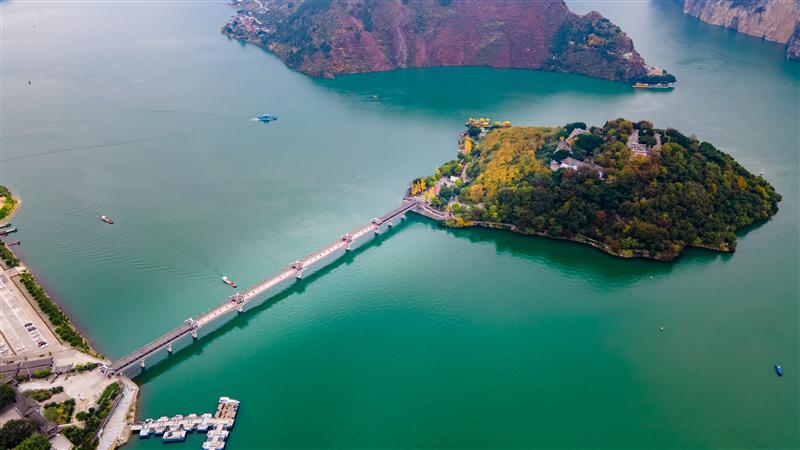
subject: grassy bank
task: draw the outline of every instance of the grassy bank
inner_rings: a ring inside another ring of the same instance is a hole
[[[19,260],[9,249],[4,242],[0,244],[0,260],[2,260],[6,267],[11,268],[19,266]]]
[[[30,273],[24,273],[20,275],[20,280],[27,290],[37,303],[39,307],[47,316],[54,329],[55,333],[63,340],[75,348],[88,353],[93,353],[91,349],[84,339],[71,323],[67,317]]]

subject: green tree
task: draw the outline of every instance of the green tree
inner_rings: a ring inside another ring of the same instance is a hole
[[[655,138],[656,137],[645,135],[640,135],[638,139],[639,143],[644,144],[650,146],[654,146],[657,142]]]
[[[36,432],[36,426],[29,419],[14,419],[6,422],[0,430],[0,448],[5,449],[11,449],[17,446],[29,436]]]
[[[596,149],[602,145],[605,141],[603,137],[597,135],[591,134],[583,134],[578,136],[575,140],[574,146],[579,148],[585,151],[590,154]]]
[[[16,397],[15,390],[10,386],[4,383],[0,385],[0,409],[1,409],[10,404],[14,402]]]
[[[578,129],[578,128],[586,130],[588,128],[587,127],[586,123],[582,122],[573,122],[565,125],[564,127],[567,137],[574,129]]]
[[[41,434],[37,433],[32,435],[27,438],[14,448],[14,450],[47,450],[51,449],[51,445],[47,438]]]
[[[570,156],[570,153],[566,150],[561,149],[555,152],[552,157],[555,161],[559,162],[563,161],[566,158]]]

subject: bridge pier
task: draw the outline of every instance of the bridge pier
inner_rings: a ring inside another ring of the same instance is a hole
[[[345,251],[349,251],[370,240],[370,230],[376,235],[381,235],[389,229],[399,225],[409,211],[422,214],[440,221],[445,214],[433,212],[417,201],[406,199],[401,206],[378,218],[372,219],[369,225],[357,229],[359,239],[355,239],[353,234],[344,234],[338,243],[317,251],[309,256],[309,268],[304,267],[305,259],[298,260],[282,271],[280,275],[268,280],[263,280],[261,284],[248,291],[237,293],[214,310],[203,315],[201,319],[188,318],[181,326],[108,366],[102,369],[108,376],[124,374],[135,378],[146,366],[146,358],[151,366],[187,346],[194,340],[206,335],[239,313],[245,312],[244,305],[249,309],[263,301],[266,296],[262,294],[269,290],[271,297],[293,284],[292,275],[298,280],[303,278],[304,272],[307,268],[310,274],[339,256]]]
[[[295,276],[297,279],[301,279],[302,277],[304,265],[303,267],[303,261],[298,260],[296,261],[289,266],[296,271]]]

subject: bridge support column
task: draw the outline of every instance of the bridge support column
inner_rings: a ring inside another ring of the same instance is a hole
[[[351,251],[352,249],[352,242],[353,238],[351,234],[347,233],[349,234],[345,234],[342,238],[342,241],[346,242],[346,245],[345,250],[347,251]]]
[[[376,218],[375,218],[371,220],[371,223],[376,226],[375,230],[374,231],[375,235],[379,235],[381,234],[380,227],[383,223],[380,219]]]
[[[184,321],[184,323],[188,324],[192,328],[191,333],[192,337],[197,340],[198,336],[197,330],[199,329],[199,324],[194,319],[190,317],[190,318]]]

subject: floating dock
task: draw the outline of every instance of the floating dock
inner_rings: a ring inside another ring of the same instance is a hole
[[[215,414],[206,413],[201,415],[191,414],[185,416],[181,415],[170,417],[163,416],[156,419],[147,419],[140,423],[132,425],[131,430],[138,433],[140,438],[145,439],[152,435],[161,436],[164,443],[181,442],[185,440],[187,433],[195,431],[207,433],[207,438],[201,447],[206,450],[220,450],[224,449],[227,438],[234,424],[240,402],[228,397],[220,397],[218,406]]]

